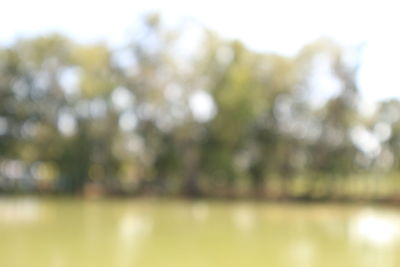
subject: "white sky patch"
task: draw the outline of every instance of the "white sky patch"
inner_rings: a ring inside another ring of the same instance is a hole
[[[69,96],[74,96],[78,94],[79,92],[79,70],[76,68],[72,68],[72,67],[63,71],[60,77],[60,82],[62,86],[65,93]]]
[[[356,147],[369,157],[374,158],[378,156],[381,151],[381,146],[377,137],[372,133],[368,131],[365,127],[361,126],[355,126],[351,131],[351,138]]]
[[[369,99],[365,99],[365,97],[363,97],[359,100],[361,101],[358,101],[357,106],[358,111],[364,116],[369,117],[371,117],[377,112],[378,106],[375,100]]]
[[[195,54],[201,46],[204,35],[203,26],[194,20],[189,18],[183,18],[179,24],[177,28],[182,29],[182,34],[179,39],[174,51],[180,58],[185,59],[185,58],[194,56]],[[186,67],[185,65],[181,65],[182,69]],[[186,63],[183,60],[182,63]]]
[[[360,71],[358,77],[358,82],[366,99],[371,100],[395,98],[400,98],[400,92],[399,66],[400,58],[400,37],[394,33],[397,30],[392,27],[384,29],[381,34],[377,34],[373,39],[368,42],[363,52]]]
[[[63,111],[59,113],[57,125],[59,130],[63,135],[68,136],[74,135],[76,132],[76,120],[74,116],[70,113],[65,111]]]
[[[206,122],[210,120],[215,116],[216,112],[216,107],[212,98],[208,93],[202,90],[198,90],[200,91],[196,91],[190,98],[189,101],[189,105],[195,120],[199,121],[200,122]]]
[[[114,106],[118,111],[122,111],[127,109],[131,107],[133,104],[134,98],[132,94],[127,88],[123,87],[118,87],[113,90],[111,97]]]
[[[378,122],[374,127],[373,132],[374,134],[378,139],[382,143],[386,141],[391,137],[392,131],[391,125],[385,122]]]
[[[323,105],[328,99],[337,95],[340,91],[340,84],[338,80],[334,76],[331,69],[328,57],[323,55],[316,58],[314,64],[314,70],[311,79],[311,103],[316,106]]]
[[[119,49],[114,52],[112,60],[113,60],[113,63],[118,65],[124,68],[128,68],[131,72],[137,62],[136,61],[132,52],[130,49],[124,48],[126,49]]]
[[[137,122],[137,118],[134,112],[129,110],[122,113],[119,118],[119,125],[121,129],[128,132],[133,130],[136,128]]]
[[[359,81],[364,97],[373,101],[390,97],[400,97],[400,82],[397,75],[398,63],[400,59],[400,36],[396,34],[400,19],[397,1],[390,0],[374,1],[352,0],[323,1],[317,0],[300,0],[263,1],[251,0],[234,2],[226,0],[217,1],[151,0],[144,1],[112,0],[97,1],[93,0],[81,1],[77,0],[63,1],[39,0],[34,1],[14,0],[3,5],[0,14],[0,24],[2,28],[0,35],[0,44],[9,43],[18,36],[32,36],[56,31],[64,33],[81,41],[90,41],[105,40],[115,46],[119,46],[132,37],[132,29],[139,15],[152,11],[161,13],[169,25],[173,25],[187,18],[191,18],[198,23],[214,30],[226,38],[237,38],[243,40],[250,48],[260,51],[270,51],[294,56],[301,47],[321,37],[329,37],[350,46],[366,44],[362,59]]]

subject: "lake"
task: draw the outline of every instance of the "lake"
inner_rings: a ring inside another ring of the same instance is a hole
[[[372,207],[355,205],[311,204],[272,204],[256,202],[190,201],[146,199],[100,200],[33,198],[4,198],[0,198],[0,266],[9,267],[123,267],[127,266],[152,267],[256,267],[261,266],[284,267],[339,267],[400,266],[400,212],[395,208]]]

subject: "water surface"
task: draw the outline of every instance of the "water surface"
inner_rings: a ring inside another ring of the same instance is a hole
[[[322,266],[326,267],[369,266],[400,266],[400,214],[395,208],[369,207],[350,205],[315,204],[311,205],[297,204],[275,204],[244,202],[236,202],[156,200],[99,200],[20,198],[1,198],[0,203],[0,266],[15,267],[117,267],[133,266],[146,267],[243,267],[251,266],[298,267]]]

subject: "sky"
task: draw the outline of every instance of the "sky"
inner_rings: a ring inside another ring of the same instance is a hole
[[[212,0],[194,1],[172,0],[168,1],[156,0],[137,1],[119,0],[13,0],[2,4],[0,11],[0,45],[8,44],[19,37],[34,36],[51,32],[61,32],[80,41],[89,41],[106,40],[113,45],[121,44],[128,38],[139,15],[154,11],[159,12],[168,22],[173,23],[189,18],[217,32],[225,38],[236,38],[241,40],[249,47],[257,51],[276,52],[285,55],[293,55],[303,46],[321,37],[329,37],[348,47],[363,45],[360,70],[358,79],[362,95],[367,104],[375,101],[395,97],[400,99],[399,63],[400,59],[400,38],[397,27],[400,23],[396,1],[386,0],[375,1],[367,0],[337,0],[333,1],[319,0],[256,0],[218,1]]]

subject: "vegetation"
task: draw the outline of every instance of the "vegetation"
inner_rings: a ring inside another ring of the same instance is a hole
[[[105,44],[79,44],[63,36],[53,35],[17,41],[10,46],[0,48],[0,192],[28,192],[138,194],[160,194],[196,196],[247,196],[281,198],[333,199],[396,199],[400,153],[400,102],[394,100],[378,103],[378,108],[372,115],[361,112],[356,77],[359,64],[357,49],[344,49],[332,41],[323,39],[307,46],[293,57],[251,51],[238,41],[224,40],[212,32],[203,31],[201,43],[192,45],[192,50],[184,49],[186,33],[165,27],[158,16],[151,15],[143,19],[143,24],[130,43],[121,48],[111,48]],[[326,101],[314,101],[313,95],[325,86],[334,86],[337,92]],[[321,69],[326,71],[321,80]]]

